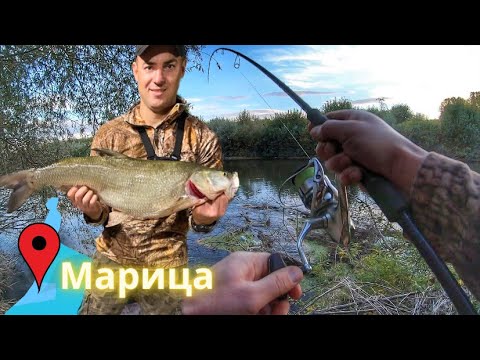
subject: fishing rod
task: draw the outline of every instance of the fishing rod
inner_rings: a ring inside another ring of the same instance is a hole
[[[475,309],[469,299],[448,268],[445,263],[438,255],[415,223],[410,213],[408,204],[400,192],[394,187],[392,183],[382,176],[374,173],[366,169],[362,168],[362,178],[361,182],[369,194],[380,208],[390,222],[396,222],[401,226],[406,236],[415,246],[430,268],[443,288],[457,310],[458,314],[465,315],[476,315]],[[315,126],[321,125],[329,119],[317,109],[312,107],[284,83],[261,65],[247,56],[235,50],[223,47],[217,49],[212,53],[211,59],[216,52],[221,50],[230,52],[246,60],[261,71],[281,88],[289,97],[295,101],[306,114],[309,121]],[[286,265],[281,259],[273,258],[269,262],[269,268],[274,271]]]

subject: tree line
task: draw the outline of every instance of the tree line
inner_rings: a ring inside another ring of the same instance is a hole
[[[471,92],[470,97],[466,99],[458,97],[447,98],[440,105],[440,119],[428,119],[425,115],[413,112],[407,104],[396,104],[389,109],[385,106],[378,107],[372,106],[365,109],[379,116],[395,129],[411,140],[429,151],[436,151],[454,157],[471,161],[480,161],[480,100],[480,92]],[[222,144],[225,157],[247,157],[280,158],[304,156],[304,152],[296,142],[296,139],[309,155],[313,155],[316,144],[311,139],[307,130],[308,119],[301,111],[294,110],[276,114],[272,117],[261,119],[244,110],[234,119],[216,118],[211,120],[207,123],[218,135]],[[341,109],[355,109],[350,100],[341,98],[328,101],[320,108],[323,113]]]
[[[28,168],[45,166],[62,158],[73,156],[88,156],[91,139],[84,134],[94,133],[102,123],[123,113],[137,100],[138,95],[130,67],[134,57],[134,46],[118,45],[109,46],[95,45],[0,45],[0,140],[0,174]],[[477,141],[480,137],[479,102],[479,92],[472,92],[468,99],[458,98],[445,99],[440,105],[441,111],[440,119],[430,120],[420,114],[414,114],[406,104],[394,105],[389,109],[384,106],[368,108],[402,133],[424,147],[466,159],[480,159]],[[264,119],[259,119],[245,110],[235,119],[216,118],[207,123],[219,135],[226,157],[261,157],[270,158],[306,156],[293,137],[300,143],[308,155],[313,155],[315,146],[307,131],[307,119],[299,110],[293,110]],[[202,71],[202,45],[187,45],[190,68]],[[322,104],[321,112],[354,107],[348,99],[335,99]]]

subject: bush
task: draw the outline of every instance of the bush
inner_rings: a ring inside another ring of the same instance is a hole
[[[474,106],[463,101],[453,102],[449,103],[444,107],[440,117],[441,123],[441,130],[443,138],[448,145],[455,148],[458,156],[472,159],[480,155],[480,151],[478,139],[480,139],[480,111]]]
[[[390,110],[390,112],[395,120],[395,123],[399,124],[404,122],[412,118],[413,118],[414,115],[408,105],[404,104],[400,104],[398,105],[394,105]]]
[[[330,100],[326,101],[324,105],[322,107],[322,112],[325,113],[332,112],[332,111],[348,109],[353,109],[352,103],[349,99],[342,98],[338,100],[335,98],[334,100]]]
[[[426,120],[420,116],[404,122],[395,126],[395,129],[415,143],[429,151],[435,150],[442,141],[441,136],[441,123],[437,120]]]

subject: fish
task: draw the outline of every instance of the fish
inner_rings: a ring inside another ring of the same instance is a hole
[[[23,170],[0,177],[0,186],[12,190],[7,205],[7,212],[11,213],[20,208],[32,194],[39,191],[47,185],[66,192],[73,186],[87,186],[96,193],[100,201],[114,209],[122,212],[127,216],[142,220],[162,218],[185,209],[197,206],[224,194],[231,200],[235,195],[239,187],[238,172],[229,172],[210,168],[191,162],[162,160],[154,161],[132,158],[108,149],[94,149],[100,156],[67,158],[46,167]]]

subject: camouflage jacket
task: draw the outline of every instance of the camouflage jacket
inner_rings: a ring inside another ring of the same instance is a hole
[[[441,257],[452,264],[459,275],[476,298],[480,301],[480,174],[473,171],[463,163],[432,152],[425,159],[419,171],[412,187],[410,197],[413,216],[420,229]]]
[[[188,210],[181,211],[165,218],[150,220],[138,220],[130,217],[118,225],[110,226],[116,211],[105,205],[101,218],[95,222],[85,216],[86,223],[101,225],[106,225],[103,232],[96,240],[97,250],[110,259],[122,265],[162,267],[166,268],[180,266],[187,263],[187,254],[186,235],[189,229]],[[139,113],[139,104],[134,105],[127,113],[106,123],[99,128],[93,140],[91,148],[107,148],[128,156],[147,160],[147,154],[140,136],[134,126],[141,126],[145,128],[157,156],[170,156],[175,146],[176,119],[186,109],[182,99],[178,98],[177,103],[162,123],[155,128],[145,124]],[[181,151],[181,161],[195,162],[208,167],[220,169],[223,167],[221,146],[217,137],[206,125],[194,116],[189,115],[186,120],[184,130],[184,136]],[[96,152],[92,150],[91,156],[97,156]]]

